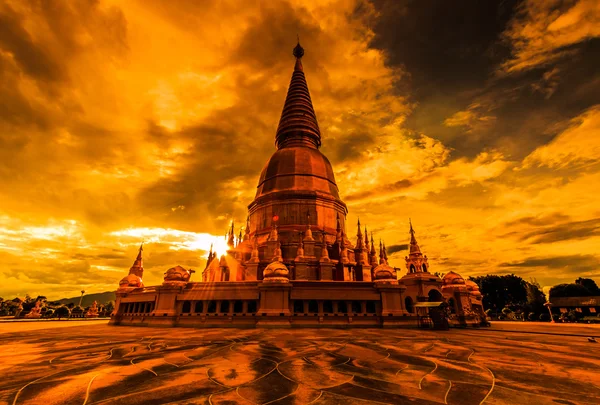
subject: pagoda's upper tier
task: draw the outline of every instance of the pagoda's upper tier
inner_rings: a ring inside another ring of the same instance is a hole
[[[277,131],[276,136],[276,144],[278,149],[297,146],[304,146],[314,148],[319,148],[321,144],[321,138],[320,131],[303,70],[301,58],[304,54],[302,47],[298,44],[294,50],[296,61],[294,70]]]
[[[336,184],[333,170],[330,162],[319,150],[300,146],[290,147],[280,149],[274,153],[262,171],[257,189],[256,198],[272,192],[287,191],[292,192],[308,192],[317,194],[333,196],[335,199],[339,199],[338,188]]]

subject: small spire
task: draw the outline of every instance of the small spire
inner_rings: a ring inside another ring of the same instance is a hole
[[[248,215],[246,222],[245,231],[243,241],[245,241],[249,240],[250,234],[249,216]]]
[[[129,274],[133,274],[141,278],[143,275],[143,261],[142,256],[143,248],[143,244],[142,242],[139,249],[138,254],[133,264],[130,268],[129,270]]]
[[[283,260],[282,256],[281,243],[282,242],[278,241],[277,247],[275,250],[274,255],[272,259],[272,262],[282,262]]]
[[[356,249],[358,249],[362,250],[363,248],[363,236],[361,230],[361,226],[360,221],[358,218],[357,227],[357,238]]]
[[[142,242],[139,248],[138,255],[136,259],[140,261],[140,266],[141,264],[142,258],[143,246],[143,242]]]
[[[320,261],[323,262],[329,262],[330,260],[328,252],[327,245],[325,237],[325,231],[323,228],[322,235],[322,243],[321,256]]]
[[[415,235],[416,232],[414,230],[411,221],[409,217],[409,223],[410,229],[409,231],[411,235],[409,250],[409,254],[412,255],[419,255],[420,257],[421,253],[420,248],[416,240]]]
[[[234,223],[234,221],[233,220],[232,220],[230,229],[228,233],[228,246],[232,249],[235,245]]]
[[[387,253],[385,243],[384,241],[383,246],[383,255],[386,262],[387,264],[388,256],[387,258]]]
[[[296,260],[301,259],[304,257],[304,251],[303,236],[301,232],[300,233],[300,237],[299,244],[297,249]]]
[[[278,234],[277,227],[275,223],[274,224],[273,222],[272,227],[269,237],[269,241],[277,241],[278,239]]]
[[[364,232],[365,233],[364,242],[365,248],[368,253],[369,249],[369,241],[367,228],[365,225]]]
[[[374,256],[376,255],[375,244],[373,234],[373,232],[371,232],[371,252],[370,252],[372,256]]]

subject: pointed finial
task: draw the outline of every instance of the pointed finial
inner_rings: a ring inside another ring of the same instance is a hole
[[[302,57],[304,54],[304,50],[300,44],[299,40],[299,36],[297,36],[297,43],[296,47],[294,47],[293,51],[293,55],[298,59],[302,58]]]
[[[244,232],[244,236],[243,240],[246,241],[249,239],[250,232],[249,217],[248,215],[246,222],[246,224]]]

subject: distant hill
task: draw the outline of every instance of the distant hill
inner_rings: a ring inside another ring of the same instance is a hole
[[[116,299],[116,295],[114,291],[112,292],[106,292],[91,294],[86,294],[83,296],[82,305],[84,307],[91,306],[95,300],[99,304],[104,304],[110,301],[114,301]],[[72,302],[76,305],[79,303],[80,296],[76,296],[78,297],[66,298],[57,301],[62,304],[67,305]]]

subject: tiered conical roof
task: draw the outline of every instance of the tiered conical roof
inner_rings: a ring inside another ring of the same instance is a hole
[[[321,138],[320,131],[303,70],[301,59],[304,54],[304,50],[298,43],[293,51],[296,61],[294,70],[276,135],[276,146],[279,149],[291,146],[306,146],[315,148],[319,148],[321,144]]]

